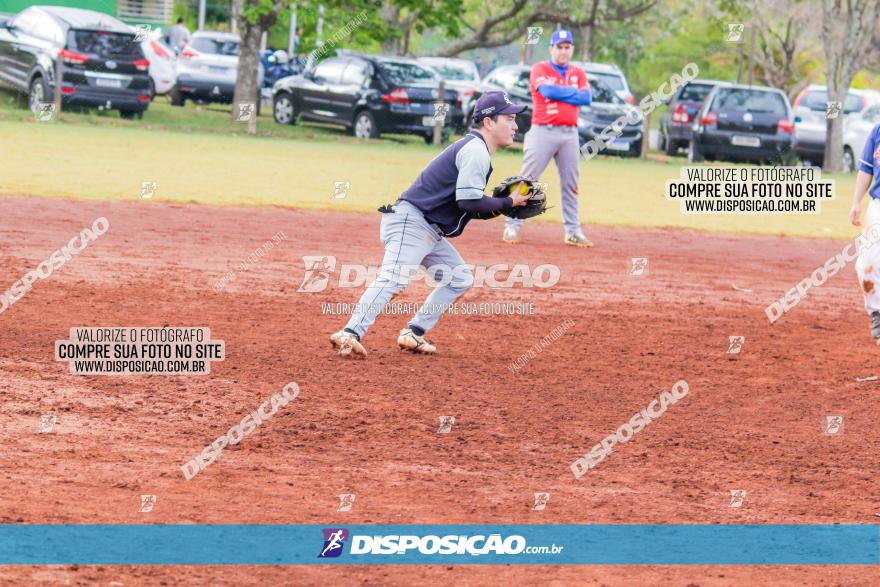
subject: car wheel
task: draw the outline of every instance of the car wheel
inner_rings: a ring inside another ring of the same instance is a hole
[[[364,110],[355,115],[353,127],[353,133],[355,137],[363,139],[372,138],[370,139],[375,139],[379,137],[378,127],[372,114],[368,111]]]
[[[664,151],[666,155],[671,156],[676,156],[679,147],[677,142],[670,139],[665,141]]]
[[[120,113],[120,118],[128,120],[132,120],[136,118],[141,120],[143,117],[143,111],[127,110],[121,110]]]
[[[181,93],[179,88],[176,84],[170,91],[169,94],[171,105],[174,106],[183,107],[185,104],[185,99]]]
[[[659,133],[659,149],[665,151],[666,149],[667,143],[667,139],[661,128],[661,130]]]
[[[642,139],[632,144],[631,148],[626,152],[624,156],[634,158],[640,158],[642,151]]]
[[[288,124],[293,125],[296,121],[296,115],[291,94],[286,92],[281,92],[275,96],[273,107],[273,114],[275,122],[279,124]]]
[[[149,80],[149,91],[150,101],[151,101],[156,97],[155,84],[151,77]]]
[[[36,112],[40,109],[40,104],[45,103],[50,94],[50,92],[46,83],[42,77],[36,77],[31,82],[28,94],[28,107],[32,112]]]
[[[844,149],[842,159],[843,166],[843,170],[847,173],[853,173],[855,170],[855,162],[853,152],[850,147],[846,146]]]
[[[697,144],[696,140],[692,139],[689,144],[688,151],[688,163],[696,163],[701,162],[705,159],[698,145]]]

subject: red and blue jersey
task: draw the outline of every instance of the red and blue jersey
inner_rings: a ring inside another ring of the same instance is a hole
[[[547,98],[538,91],[539,86],[546,84],[573,88],[577,90],[590,89],[586,74],[579,67],[569,64],[564,70],[564,74],[548,60],[537,63],[533,66],[530,75],[530,86],[533,103],[532,125],[541,125],[577,126],[579,106],[561,101]]]

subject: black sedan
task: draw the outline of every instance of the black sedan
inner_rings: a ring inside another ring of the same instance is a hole
[[[581,145],[599,137],[603,131],[620,118],[625,121],[620,133],[615,135],[612,140],[604,143],[604,147],[597,152],[608,155],[615,154],[627,157],[640,157],[643,139],[645,134],[645,123],[641,115],[629,117],[639,120],[634,123],[627,118],[627,114],[638,111],[636,107],[630,105],[602,80],[588,75],[593,97],[592,105],[580,107],[578,129]]]
[[[443,120],[445,137],[449,135],[454,120],[462,116],[459,94],[455,90],[445,89],[442,99],[439,95],[439,78],[436,73],[407,58],[377,56],[346,52],[336,57],[327,59],[301,74],[280,79],[273,87],[274,119],[279,124],[295,124],[297,117],[307,120],[343,125],[359,138],[378,138],[381,133],[401,133],[422,135],[429,144],[433,138],[435,119]]]
[[[763,162],[776,161],[787,163],[793,162],[792,140],[794,128],[792,109],[787,97],[782,91],[767,87],[724,84],[716,86],[707,97],[701,110],[694,122],[693,133],[688,152],[688,160],[692,163],[706,159],[712,161],[719,159],[740,162]]]
[[[36,112],[42,104],[52,102],[56,91],[55,68],[56,59],[61,58],[63,65],[63,76],[60,92],[64,104],[119,110],[124,118],[142,114],[148,107],[150,100],[149,64],[130,27],[109,15],[88,10],[51,6],[31,6],[11,18],[0,18],[0,82],[28,95],[28,106]]]

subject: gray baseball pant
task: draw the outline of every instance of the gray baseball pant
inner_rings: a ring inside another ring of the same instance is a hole
[[[524,156],[521,174],[538,180],[548,165],[551,158],[555,160],[560,179],[563,222],[567,234],[580,231],[578,188],[579,172],[579,144],[576,126],[561,126],[535,125],[526,133],[524,143]],[[506,218],[507,225],[518,229],[524,221],[520,219]]]
[[[405,201],[400,201],[393,206],[394,213],[382,214],[380,237],[386,247],[383,262],[376,280],[366,289],[346,327],[363,337],[378,315],[394,294],[404,289],[419,265],[427,269],[433,266],[440,266],[431,275],[435,280],[446,284],[435,287],[418,313],[408,322],[427,332],[432,329],[449,306],[472,286],[474,281],[471,272],[458,252],[446,238],[439,235],[424,217],[420,209]]]

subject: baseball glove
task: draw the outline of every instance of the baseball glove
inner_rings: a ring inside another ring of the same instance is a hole
[[[528,177],[520,176],[514,176],[506,179],[493,189],[492,197],[505,197],[513,195],[530,195],[529,199],[524,206],[516,207],[503,211],[504,215],[512,218],[523,219],[534,217],[545,212],[547,208],[546,196],[544,186]]]

